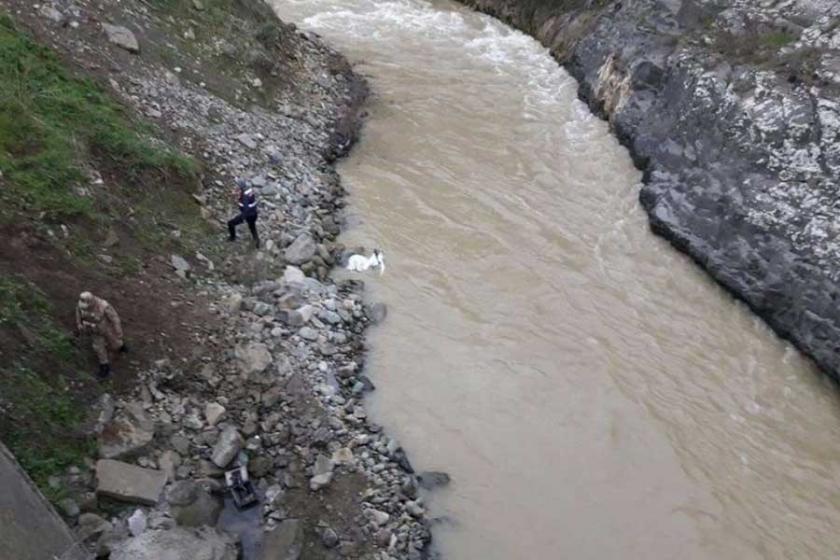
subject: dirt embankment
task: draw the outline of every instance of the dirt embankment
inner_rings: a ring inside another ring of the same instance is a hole
[[[385,310],[363,304],[361,282],[333,283],[328,273],[345,252],[337,242],[344,193],[332,163],[348,151],[358,131],[365,86],[342,57],[311,36],[277,20],[266,5],[255,0],[55,0],[34,5],[20,0],[0,0],[0,225],[5,243],[0,248],[0,354],[0,435],[57,505],[88,548],[104,558],[153,558],[177,544],[186,559],[208,549],[219,557],[278,558],[419,558],[427,556],[430,538],[418,479],[401,447],[367,419],[362,398],[373,386],[363,373],[365,328]],[[86,288],[109,300],[123,316],[130,352],[114,362],[114,380],[103,384],[92,379],[95,364],[87,344],[72,337],[73,311],[77,294]],[[225,241],[234,176],[248,178],[260,199],[261,249],[254,248],[245,229],[234,244]],[[222,497],[222,471],[246,459],[262,499],[257,509],[240,516]]]
[[[580,82],[580,96],[609,121],[645,175],[640,200],[649,214],[652,228],[694,259],[716,279],[835,378],[840,372],[840,308],[837,304],[840,275],[840,219],[836,211],[840,170],[840,106],[836,100],[840,87],[840,5],[830,0],[795,0],[791,2],[692,0],[462,0],[465,4],[498,17],[539,39]]]

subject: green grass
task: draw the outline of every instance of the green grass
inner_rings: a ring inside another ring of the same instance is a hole
[[[49,383],[23,364],[32,355],[47,356],[59,363],[70,365],[79,361],[79,355],[71,340],[52,319],[53,310],[42,293],[32,284],[13,277],[0,276],[0,329],[8,333],[26,329],[33,342],[28,351],[12,357],[14,361],[5,363],[0,371],[0,438],[16,456],[23,467],[51,499],[60,499],[60,494],[48,486],[49,477],[63,472],[69,465],[81,465],[85,457],[90,455],[94,443],[91,438],[76,438],[68,437],[85,418],[85,408],[72,394],[63,375],[52,375]]]
[[[42,235],[53,246],[45,251],[71,259],[73,266],[94,268],[126,279],[141,270],[146,256],[199,247],[208,237],[210,226],[203,220],[191,195],[199,186],[199,165],[159,140],[158,130],[143,124],[95,82],[75,76],[51,50],[34,42],[0,9],[0,224],[24,224],[43,234],[56,228],[48,223],[59,221],[69,227],[69,237]],[[48,486],[48,479],[96,454],[92,437],[77,436],[86,413],[85,401],[101,390],[82,371],[86,368],[84,355],[63,328],[45,293],[22,276],[0,275],[0,438],[50,499],[60,499],[63,493]],[[113,251],[103,247],[106,232],[113,227],[119,231],[120,245]],[[96,169],[105,180],[104,185],[90,185],[89,169]],[[113,265],[104,265],[96,255],[105,252],[114,257]],[[170,234],[175,227],[183,234],[177,241]]]
[[[0,381],[3,391],[0,404],[10,409],[9,414],[14,421],[0,423],[0,436],[29,475],[51,500],[55,501],[63,497],[59,489],[51,488],[48,482],[50,477],[64,473],[70,465],[82,466],[86,458],[95,455],[95,440],[91,437],[69,437],[67,436],[85,420],[85,409],[71,394],[64,379],[59,377],[57,382],[47,383],[32,371],[19,366],[2,373]]]
[[[717,51],[730,58],[758,66],[771,65],[783,63],[788,56],[778,52],[783,48],[798,40],[798,36],[791,32],[782,30],[764,31],[753,29],[737,35],[726,32],[719,32],[715,37],[715,44]]]
[[[763,34],[759,38],[761,44],[769,48],[778,49],[782,48],[797,40],[797,36],[787,31],[776,31]]]
[[[89,183],[85,170],[85,162],[96,161],[138,180],[145,172],[154,170],[191,175],[197,170],[193,161],[171,150],[157,146],[149,141],[147,131],[132,123],[125,109],[111,99],[93,81],[72,77],[51,51],[39,45],[18,29],[7,15],[0,14],[0,171],[11,188],[4,190],[5,204],[24,210],[31,216],[43,213],[48,217],[90,216],[94,211],[92,199],[78,192]]]
[[[30,283],[9,276],[0,276],[0,326],[25,331],[35,342],[31,351],[35,353],[47,354],[61,361],[66,362],[75,360],[78,356],[72,341],[52,320],[52,309],[43,293]]]

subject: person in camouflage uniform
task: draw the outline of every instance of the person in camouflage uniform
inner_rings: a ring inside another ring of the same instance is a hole
[[[126,352],[127,348],[124,342],[121,321],[115,309],[105,300],[86,291],[81,293],[76,308],[76,323],[79,334],[90,336],[93,349],[99,361],[100,366],[97,375],[102,379],[106,378],[111,374],[110,363],[110,352]]]

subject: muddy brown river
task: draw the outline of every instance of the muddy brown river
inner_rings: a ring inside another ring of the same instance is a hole
[[[576,84],[535,41],[489,18],[445,2],[414,0],[273,0],[280,15],[324,36],[356,62],[375,92],[363,138],[341,170],[351,194],[351,228],[344,241],[384,249],[388,268],[385,276],[367,275],[371,298],[389,304],[390,316],[371,336],[369,373],[378,387],[371,404],[375,415],[408,450],[416,468],[448,471],[454,480],[449,488],[430,497],[430,512],[445,519],[435,530],[437,547],[449,559],[840,559],[840,404],[836,391],[817,371],[683,257],[651,233],[637,199],[640,175],[608,129],[576,99]]]

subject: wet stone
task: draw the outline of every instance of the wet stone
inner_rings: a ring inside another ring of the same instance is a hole
[[[444,472],[428,471],[420,474],[417,476],[418,483],[421,487],[427,490],[434,490],[434,489],[446,486],[450,483],[450,476]]]

